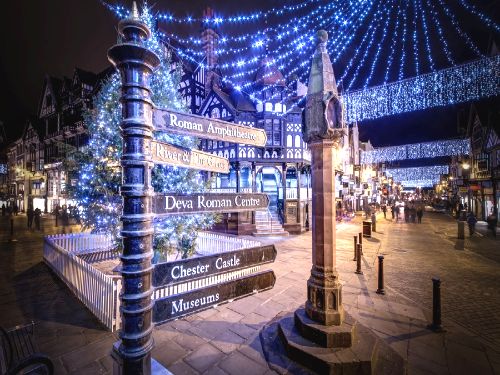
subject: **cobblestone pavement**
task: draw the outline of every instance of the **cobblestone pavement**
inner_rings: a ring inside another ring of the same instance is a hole
[[[343,307],[356,319],[371,329],[407,361],[409,374],[500,374],[500,358],[498,341],[499,265],[495,258],[499,242],[485,236],[475,236],[460,243],[453,238],[456,222],[442,214],[426,214],[423,224],[396,224],[389,220],[379,219],[373,238],[363,240],[363,275],[354,275],[353,238],[362,229],[358,220],[337,225],[337,265],[343,285]],[[273,289],[158,326],[154,331],[155,347],[152,356],[175,374],[269,374],[280,368],[273,363],[268,364],[262,352],[258,331],[279,313],[296,310],[306,300],[306,284],[311,264],[311,233],[298,236],[262,239],[268,243],[275,243],[279,253],[276,262],[267,267],[274,270],[278,281]],[[7,219],[0,217],[0,242],[3,256],[0,265],[0,325],[8,327],[34,319],[38,322],[37,338],[43,351],[55,361],[57,374],[109,374],[112,362],[109,353],[117,335],[107,332],[42,262],[41,233],[24,231],[25,218],[16,218],[18,243],[8,243]],[[442,277],[443,319],[447,333],[435,334],[425,328],[431,317],[432,276]],[[386,296],[376,294],[376,255],[385,254]],[[62,230],[53,226],[53,221],[45,220],[45,234]]]
[[[449,318],[469,329],[495,346],[500,347],[500,274],[500,240],[491,236],[474,234],[471,238],[466,232],[466,240],[457,240],[457,222],[447,215],[440,213],[428,213],[421,224],[392,224],[381,250],[386,256],[386,279],[391,288],[418,303],[430,306],[432,302],[432,276],[441,278],[442,310],[443,317]]]

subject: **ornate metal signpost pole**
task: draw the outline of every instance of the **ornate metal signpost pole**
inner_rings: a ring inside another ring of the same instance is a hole
[[[123,239],[123,254],[121,258],[122,266],[123,288],[120,296],[121,302],[122,328],[120,332],[120,341],[114,345],[115,373],[130,374],[151,374],[151,351],[153,347],[152,330],[152,286],[151,282],[152,270],[151,260],[153,255],[152,246],[153,228],[152,224],[151,199],[153,192],[151,185],[151,170],[153,166],[149,149],[153,133],[152,116],[152,104],[148,80],[154,68],[158,66],[160,61],[157,55],[143,46],[143,42],[152,34],[147,26],[139,20],[137,8],[134,2],[132,16],[119,22],[118,28],[123,42],[112,47],[108,52],[108,58],[120,71],[122,83],[122,112],[123,118],[121,126],[123,140],[122,173],[121,194],[123,198],[123,228],[121,232]]]

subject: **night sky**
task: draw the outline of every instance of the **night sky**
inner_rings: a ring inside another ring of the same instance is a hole
[[[71,77],[75,67],[95,72],[103,71],[108,65],[106,54],[109,47],[116,43],[116,32],[117,18],[97,0],[47,0],[45,1],[9,1],[2,4],[2,22],[0,22],[2,41],[0,52],[0,74],[1,80],[0,121],[4,122],[8,138],[12,140],[19,136],[28,115],[36,114],[45,74],[49,74],[60,78],[65,75]],[[362,140],[370,139],[377,146],[415,142],[455,137],[457,127],[457,111],[465,106],[461,105],[435,109],[369,121],[360,124]],[[159,0],[154,3],[154,9],[162,11],[169,10],[179,15],[189,15],[200,17],[203,10],[208,4],[223,14],[230,15],[281,6],[286,2],[268,0],[238,1],[225,0],[213,1],[194,0],[184,1],[169,1]],[[467,30],[475,38],[480,46],[486,45],[489,33],[475,24],[466,25]],[[469,1],[490,12],[489,16],[498,19],[499,1]],[[337,77],[346,61],[339,61],[335,66]],[[460,51],[462,41],[452,41],[451,48],[456,47]],[[189,35],[198,35],[200,28],[192,27]],[[258,24],[250,24],[242,27],[262,29]],[[242,31],[234,28],[225,30],[229,36],[232,29],[238,34]],[[130,6],[131,0],[119,2]],[[464,55],[462,61],[466,61],[469,57]],[[169,25],[160,25],[168,30]],[[300,3],[299,0],[286,3]]]

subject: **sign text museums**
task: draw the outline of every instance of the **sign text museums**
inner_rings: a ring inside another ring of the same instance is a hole
[[[199,311],[206,309],[212,306],[224,303],[234,299],[245,297],[254,293],[270,289],[274,286],[276,279],[273,270],[268,270],[237,279],[200,289],[196,289],[191,291],[162,298],[156,300],[153,309],[153,322],[157,324]]]
[[[266,209],[270,203],[267,194],[259,193],[228,193],[224,194],[204,193],[195,193],[197,194],[183,195],[177,194],[155,195],[152,200],[153,206],[153,212],[157,215],[182,214],[193,214],[209,212],[233,212],[248,211]]]
[[[153,124],[156,130],[209,139],[263,147],[266,143],[266,134],[264,130],[240,125],[217,119],[210,118],[163,109],[156,108],[153,112]]]
[[[229,161],[225,158],[201,151],[185,149],[180,147],[171,145],[167,143],[156,141],[151,141],[151,151],[153,162],[156,163],[171,165],[200,170],[223,173],[229,173]]]

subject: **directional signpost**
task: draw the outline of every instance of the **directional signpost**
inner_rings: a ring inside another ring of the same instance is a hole
[[[229,163],[228,159],[208,153],[196,150],[192,150],[183,148],[155,140],[151,142],[151,151],[153,162],[159,164],[164,164],[214,172],[225,173],[229,173]]]
[[[264,147],[267,140],[266,134],[264,130],[235,124],[221,120],[195,115],[183,113],[165,109],[155,108],[153,112],[153,122],[156,131],[163,131],[183,135],[193,136],[208,139]]]
[[[150,95],[149,77],[160,62],[159,58],[142,43],[151,35],[149,28],[140,20],[135,2],[130,17],[120,21],[118,28],[122,41],[108,50],[108,58],[121,73],[123,117],[121,125],[123,137],[123,152],[121,160],[123,179],[120,192],[123,198],[122,230],[123,252],[121,257],[123,286],[120,296],[122,323],[118,341],[114,346],[114,373],[127,374],[150,374],[152,363],[151,354],[154,344],[152,338],[153,325],[259,291],[274,287],[275,276],[272,270],[243,276],[244,269],[274,261],[276,254],[274,247],[261,247],[217,254],[213,256],[201,257],[169,265],[153,266],[151,262],[153,255],[153,215],[192,214],[196,213],[250,211],[267,208],[269,200],[266,194],[199,194],[185,195],[171,194],[151,196],[151,162],[195,169],[225,173],[230,172],[228,159],[196,150],[189,150],[153,139],[154,131],[170,133],[261,147],[266,146],[266,131],[214,119],[162,109],[154,108]],[[188,291],[153,300],[153,275],[155,288],[165,285],[171,285],[211,275],[221,275],[230,271],[241,276],[237,279]]]
[[[228,193],[222,194],[204,193],[186,195],[176,194],[169,194],[153,196],[152,204],[153,212],[157,215],[189,214],[206,213],[215,213],[250,211],[267,209],[269,202],[269,198],[267,194],[259,193]]]
[[[277,252],[274,245],[266,245],[257,247],[219,253],[207,256],[197,257],[170,262],[159,263],[155,265],[153,272],[153,286],[156,288],[181,282],[186,282],[219,274],[243,269],[274,262]]]
[[[177,294],[156,300],[153,310],[153,322],[157,324],[163,322],[185,315],[190,314],[227,301],[253,294],[257,291],[261,291],[271,289],[274,285],[276,278],[272,269],[215,285],[183,293]]]

